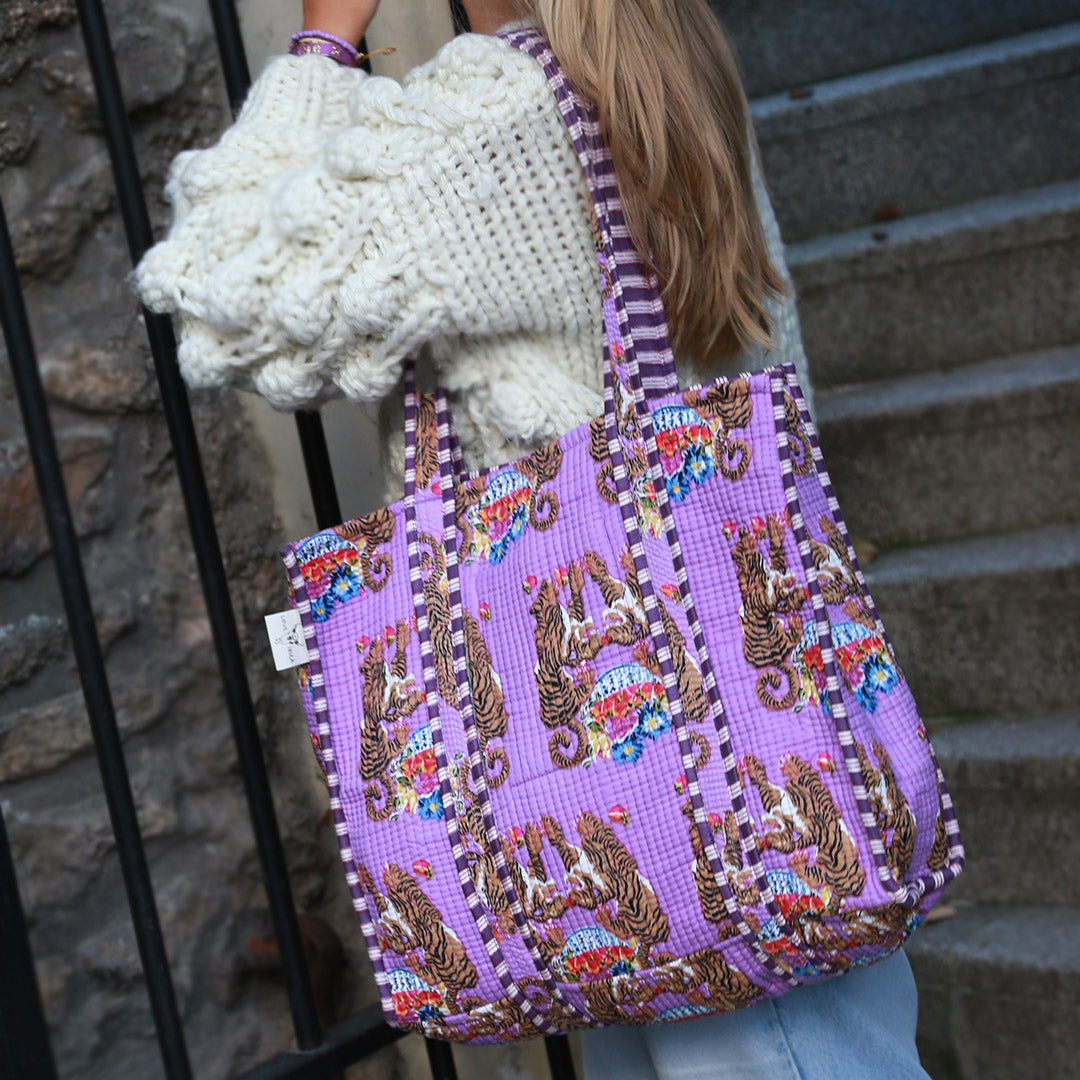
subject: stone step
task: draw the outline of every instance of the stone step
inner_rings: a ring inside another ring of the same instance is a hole
[[[942,543],[883,553],[866,566],[866,578],[922,713],[928,716],[982,717],[1048,713],[1075,707],[1077,694],[1076,656],[1080,655],[1080,525],[1061,525],[968,540]]]
[[[1080,346],[969,365],[955,371],[888,380],[818,393],[816,407],[825,457],[850,531],[883,547],[903,546],[1080,520],[1080,378]]]
[[[901,219],[887,225],[852,230],[791,245],[786,252],[799,297],[799,311],[812,380],[819,388],[952,368],[993,357],[1036,351],[1080,342],[1080,210],[1080,180],[1072,180]]]
[[[799,98],[782,92],[752,101],[751,107],[774,207],[786,242],[794,241],[1080,176],[1080,21],[813,85]]]
[[[709,0],[735,46],[748,93],[755,96],[951,50],[1073,20],[1080,18],[1079,0],[949,0],[891,0],[887,3],[845,0]]]
[[[919,988],[919,1047],[923,1065],[934,1080],[1067,1080],[1080,1074],[1080,1026],[1077,1022],[1080,999],[1080,910],[1074,907],[961,908],[954,917],[923,925],[905,945]]]
[[[927,722],[956,809],[967,856],[965,869],[949,892],[949,899],[989,905],[1024,905],[1034,901],[1065,906],[1080,903],[1080,804],[1074,794],[1080,787],[1080,713],[1075,710],[1053,715],[955,723]]]

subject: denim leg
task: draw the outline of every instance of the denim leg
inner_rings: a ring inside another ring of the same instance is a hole
[[[877,963],[815,985],[801,988],[773,1002],[802,1080],[863,1080],[871,1076],[876,1080],[930,1080],[920,1064],[915,1043],[917,1012],[917,991],[908,961],[902,950]]]
[[[900,952],[878,963],[736,1012],[640,1029],[615,1027],[582,1033],[586,1080],[868,1080],[930,1080],[919,1064],[915,1041],[917,1000],[914,981],[906,957]]]
[[[615,1026],[586,1030],[581,1033],[582,1058],[584,1070],[584,1080],[658,1080],[643,1033],[643,1029],[635,1027]]]

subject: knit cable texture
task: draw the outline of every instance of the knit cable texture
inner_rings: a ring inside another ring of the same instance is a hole
[[[142,260],[134,273],[135,288],[149,309],[180,315],[180,372],[195,387],[233,386],[257,392],[279,409],[307,408],[341,395],[358,402],[385,399],[398,384],[403,359],[426,344],[440,364],[444,383],[454,396],[463,448],[469,465],[491,464],[548,441],[599,414],[602,406],[602,320],[592,244],[588,193],[573,146],[540,66],[498,38],[472,34],[457,37],[399,83],[313,56],[273,58],[253,86],[237,120],[214,146],[177,155],[165,191],[174,213],[170,231]],[[774,306],[772,354],[746,356],[736,367],[755,367],[775,359],[794,362],[807,382],[793,299],[789,295]],[[772,260],[787,277],[780,236],[758,168],[754,179]]]

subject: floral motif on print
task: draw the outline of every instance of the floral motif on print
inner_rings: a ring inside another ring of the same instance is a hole
[[[667,495],[674,502],[684,502],[694,489],[719,474],[731,480],[742,479],[752,458],[749,442],[734,432],[750,423],[753,405],[746,379],[732,381],[708,390],[687,391],[682,404],[659,406],[650,413]],[[647,451],[633,403],[619,380],[614,387],[617,426],[639,526],[646,535],[660,537],[663,527],[657,496],[648,472]],[[619,501],[603,416],[590,422],[590,456],[601,466],[596,477],[597,492],[607,502],[614,505]],[[616,349],[616,360],[622,357]]]
[[[559,506],[558,495],[542,486],[556,480],[564,456],[557,442],[552,442],[510,466],[455,487],[456,508],[461,536],[461,559],[466,563],[479,561],[497,564],[503,560],[512,544],[530,528],[543,532],[557,521]]]
[[[875,713],[879,700],[901,683],[900,674],[885,643],[877,632],[860,623],[846,622],[831,623],[831,637],[834,654],[841,677],[859,705],[867,712]],[[829,716],[832,712],[827,692],[825,667],[816,624],[811,622],[805,629],[799,644],[793,652],[792,659],[798,674],[800,686],[798,698],[794,704],[795,711],[800,711],[806,703],[823,708]]]
[[[660,668],[653,651],[641,587],[629,549],[624,549],[619,559],[625,578],[611,572],[598,553],[590,551],[542,580],[530,574],[522,585],[531,602],[537,660],[534,670],[541,722],[552,732],[548,747],[553,763],[564,769],[608,758],[626,763],[638,760],[647,740],[656,740],[671,728],[666,703],[657,696]],[[700,723],[709,711],[700,672],[666,603],[678,604],[678,591],[665,585],[660,591],[658,610],[668,642],[684,714],[692,723]],[[601,653],[611,648],[622,649],[623,656],[598,676],[596,662]],[[709,754],[708,743],[700,733],[692,734],[704,762]]]
[[[394,788],[395,804],[398,809],[431,820],[442,819],[444,815],[436,754],[433,744],[430,724],[425,724],[412,733],[398,756],[390,764],[390,775]]]
[[[804,633],[803,610],[809,603],[809,593],[804,583],[789,569],[784,540],[790,523],[786,511],[753,518],[748,526],[725,521],[722,531],[732,545],[731,557],[735,567],[741,600],[739,616],[743,639],[743,654],[748,663],[761,672],[754,686],[758,700],[769,710],[780,711],[792,708],[799,699],[801,684],[792,656]]]
[[[632,398],[626,393],[622,380],[616,380],[613,387],[617,430],[622,446],[624,461],[639,527],[646,536],[658,537],[664,532],[657,495],[648,474],[648,457]],[[612,505],[618,505],[618,491],[615,481],[614,465],[610,457],[605,418],[601,416],[590,421],[589,454],[600,467],[595,478],[597,492],[604,501]],[[622,358],[622,349],[616,346],[613,351],[613,362],[617,364]]]
[[[478,617],[468,610],[462,611],[466,665],[477,733],[489,772],[488,783],[490,787],[499,787],[509,776],[510,762],[505,749],[494,744],[506,734],[508,723],[501,678],[494,668],[492,658],[479,622],[490,618],[490,605],[481,604]],[[439,538],[422,532],[419,537],[422,585],[429,623],[435,670],[439,697],[455,710],[459,708],[457,681],[453,667],[453,645],[452,616],[445,552]]]
[[[423,891],[415,876],[396,864],[390,863],[384,867],[380,889],[368,869],[359,863],[356,871],[362,886],[372,898],[377,916],[377,932],[387,970],[401,972],[391,984],[395,1010],[403,1025],[437,1031],[440,1020],[459,1011],[458,997],[465,990],[478,984],[478,974],[459,937],[445,922],[439,909]]]
[[[640,758],[647,740],[654,741],[672,727],[662,682],[639,664],[629,663],[609,669],[599,678],[589,697],[582,706],[581,717],[587,733],[588,747],[584,763],[587,767],[594,758],[611,759],[619,763],[634,763]]]
[[[571,933],[563,949],[551,960],[551,966],[561,981],[582,983],[627,974],[637,969],[634,947],[622,941],[613,934],[599,927],[586,927]]]
[[[378,546],[390,542],[394,531],[394,519],[389,510],[384,508],[362,518],[316,534],[296,546],[296,557],[304,580],[313,618],[317,622],[326,622],[334,612],[367,590],[378,591],[385,586],[391,571],[391,555],[387,552],[377,552]]]
[[[442,1020],[446,1012],[445,997],[439,990],[429,985],[408,967],[387,968],[386,974],[389,985],[396,1019],[400,1025],[422,1027],[425,1022],[429,1024]]]
[[[719,421],[706,421],[694,410],[686,406],[670,405],[660,407],[653,412],[653,425],[667,494],[673,502],[683,502],[694,488],[713,478],[717,474],[716,445],[715,436],[720,427]]]

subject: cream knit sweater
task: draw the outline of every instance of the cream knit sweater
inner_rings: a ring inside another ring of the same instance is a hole
[[[587,190],[575,151],[540,65],[496,37],[468,34],[454,39],[400,84],[314,56],[273,58],[255,83],[238,118],[213,147],[181,153],[171,167],[166,193],[175,213],[168,236],[149,251],[134,272],[137,291],[150,309],[180,314],[180,371],[195,387],[232,386],[257,392],[281,410],[308,407],[341,395],[358,402],[387,398],[398,384],[402,359],[426,344],[441,365],[469,466],[506,461],[589,420],[602,410],[602,321]],[[794,304],[790,297],[773,306],[773,356],[741,356],[735,368],[756,368],[776,358],[793,361],[807,381]],[[772,260],[786,277],[782,244],[765,188],[757,175],[756,190]]]

